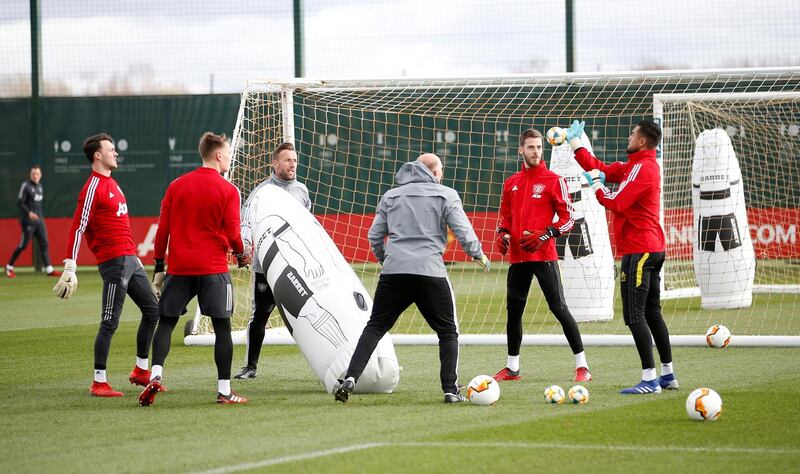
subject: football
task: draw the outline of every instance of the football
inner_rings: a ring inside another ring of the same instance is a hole
[[[581,385],[575,385],[568,391],[568,395],[570,400],[573,404],[585,404],[589,399],[589,393],[588,389]]]
[[[708,388],[698,388],[691,392],[687,398],[686,403],[686,409],[687,413],[691,419],[702,421],[706,420],[711,421],[718,419],[722,412],[722,402],[721,398],[717,392]]]
[[[731,339],[731,332],[725,325],[714,325],[707,330],[706,335],[706,341],[709,347],[722,348],[727,347]]]
[[[547,387],[544,391],[544,396],[545,402],[553,404],[560,404],[564,402],[565,396],[565,392],[560,386],[556,385],[552,385]]]
[[[548,130],[546,134],[546,138],[549,143],[554,146],[558,146],[564,143],[567,138],[567,134],[565,129],[558,127],[553,127]]]
[[[499,399],[500,393],[500,388],[498,383],[493,377],[486,375],[480,375],[473,378],[468,384],[466,397],[470,403],[478,405],[492,405]]]

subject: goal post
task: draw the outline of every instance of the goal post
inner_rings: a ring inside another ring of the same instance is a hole
[[[660,120],[664,131],[662,154],[665,227],[668,245],[664,274],[665,296],[680,296],[662,300],[664,317],[677,344],[702,344],[704,331],[713,324],[726,324],[741,344],[800,344],[800,252],[796,241],[800,215],[800,189],[786,181],[800,172],[794,156],[800,148],[800,105],[795,91],[800,89],[800,67],[709,71],[665,71],[592,74],[535,75],[448,79],[250,81],[244,90],[232,144],[234,156],[229,178],[240,190],[243,202],[256,185],[269,176],[270,152],[283,141],[294,141],[299,155],[298,177],[311,190],[312,210],[369,291],[373,292],[380,268],[370,253],[366,235],[381,195],[394,186],[394,174],[401,165],[425,152],[437,153],[444,162],[444,184],[456,190],[492,264],[492,271],[484,274],[451,238],[444,254],[455,295],[462,343],[505,343],[507,259],[494,251],[493,242],[503,181],[519,169],[518,135],[531,126],[544,133],[550,126],[567,126],[573,118],[585,120],[587,136],[597,157],[605,162],[624,161],[628,133],[641,118]],[[695,272],[692,246],[697,240],[692,221],[692,161],[697,133],[715,128],[745,130],[730,137],[739,160],[754,256],[754,276],[752,304],[730,309],[703,310]],[[534,281],[523,318],[524,344],[562,343],[562,331]],[[611,320],[579,323],[586,344],[632,343],[622,320],[617,278]],[[396,343],[435,343],[435,336],[412,305],[392,331]],[[244,330],[250,315],[250,271],[234,269],[235,301],[234,330]],[[211,326],[198,317],[187,344],[208,339]],[[277,311],[271,317],[266,343],[285,340]],[[572,200],[593,198],[579,188]],[[570,243],[562,243],[560,253],[575,252]],[[545,161],[551,163],[551,148],[546,144]],[[589,292],[572,297],[592,298]]]

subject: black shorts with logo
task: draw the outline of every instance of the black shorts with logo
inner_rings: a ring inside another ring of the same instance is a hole
[[[185,312],[185,307],[192,298],[197,296],[201,313],[212,318],[230,318],[233,310],[233,295],[230,274],[227,272],[215,274],[203,275],[167,275],[162,291],[157,313],[161,316],[178,317]]]

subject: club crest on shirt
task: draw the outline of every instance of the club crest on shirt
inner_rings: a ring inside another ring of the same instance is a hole
[[[533,189],[533,193],[532,197],[537,199],[541,198],[541,194],[544,192],[545,186],[542,184],[534,184]]]

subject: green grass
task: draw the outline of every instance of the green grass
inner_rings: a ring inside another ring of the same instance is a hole
[[[93,343],[101,304],[97,272],[80,272],[80,285],[74,299],[62,302],[49,292],[55,280],[24,272],[15,280],[0,279],[0,396],[3,404],[0,470],[5,472],[199,472],[221,468],[220,472],[435,472],[485,470],[492,472],[521,472],[578,470],[588,472],[646,471],[651,472],[781,472],[794,470],[800,461],[800,416],[796,394],[800,389],[799,348],[674,348],[674,357],[681,390],[650,396],[620,396],[617,390],[639,378],[638,359],[632,347],[587,347],[587,354],[596,380],[586,384],[592,395],[586,406],[549,405],[542,402],[542,390],[551,383],[571,387],[572,358],[567,347],[522,347],[523,381],[502,383],[501,399],[495,406],[443,405],[439,389],[437,347],[398,346],[396,350],[403,369],[398,390],[391,395],[354,395],[348,404],[337,404],[325,391],[295,347],[265,347],[258,379],[234,383],[235,390],[252,399],[248,405],[227,407],[214,404],[216,374],[211,347],[185,347],[177,330],[165,372],[165,383],[172,392],[160,395],[152,408],[137,407],[138,389],[127,384],[127,375],[132,367],[137,314],[134,305],[127,301],[122,323],[112,345],[109,363],[109,381],[126,395],[118,399],[89,398]],[[703,423],[690,421],[684,410],[685,396],[698,385],[712,387],[722,395],[725,408],[720,421]],[[505,347],[466,346],[461,349],[460,371],[463,384],[476,374],[496,372],[505,362]],[[243,346],[235,347],[235,363],[243,359]]]

